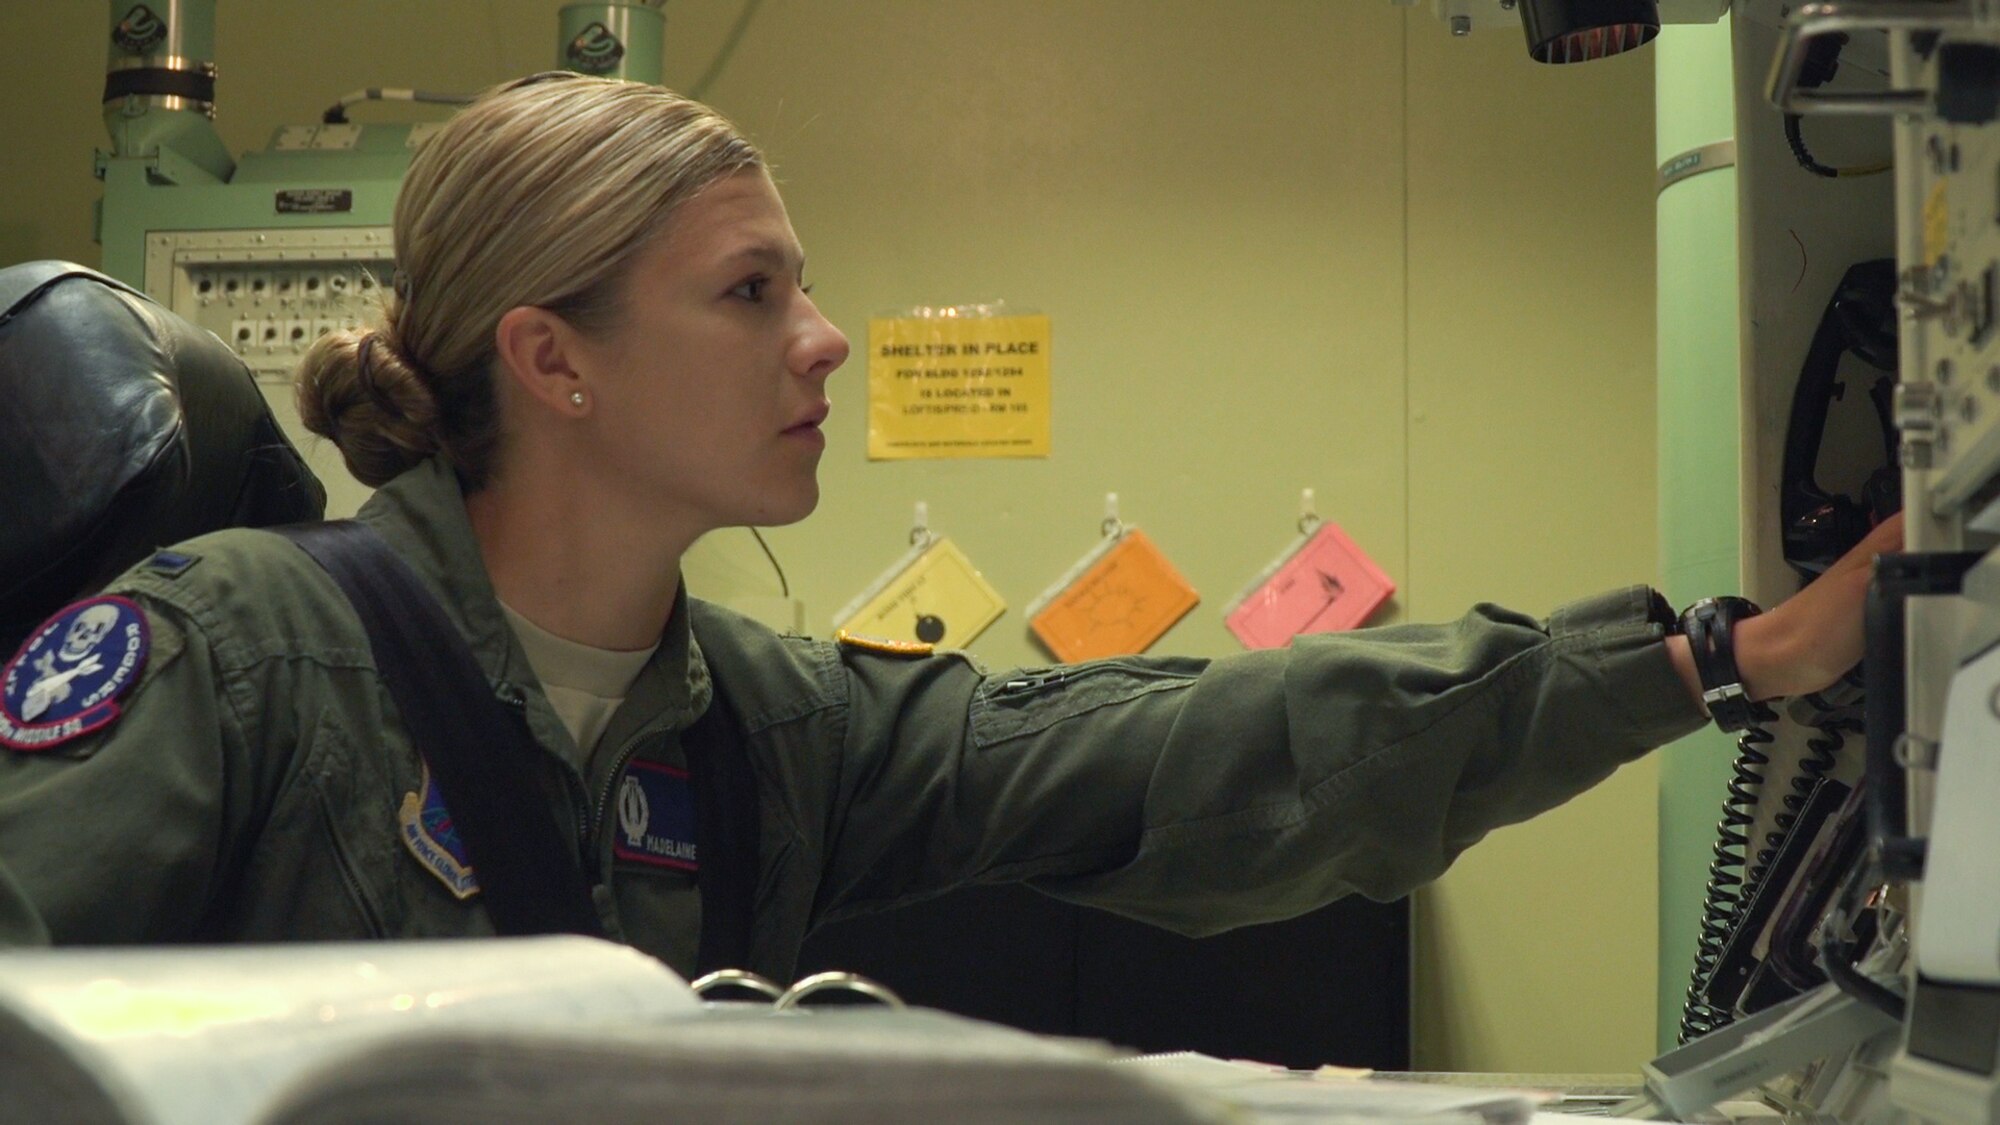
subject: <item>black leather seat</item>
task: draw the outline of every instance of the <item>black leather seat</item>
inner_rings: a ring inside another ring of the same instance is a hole
[[[247,366],[221,341],[121,282],[72,263],[42,260],[0,270],[0,501],[0,658],[12,653],[31,630],[72,599],[91,593],[160,546],[226,526],[256,526],[319,519],[326,491],[279,427]]]

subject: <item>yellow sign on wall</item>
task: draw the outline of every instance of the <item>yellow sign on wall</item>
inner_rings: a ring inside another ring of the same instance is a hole
[[[869,458],[874,460],[981,457],[1047,457],[1050,447],[1050,323],[1047,315],[1014,316],[920,316],[872,319],[869,331]]]

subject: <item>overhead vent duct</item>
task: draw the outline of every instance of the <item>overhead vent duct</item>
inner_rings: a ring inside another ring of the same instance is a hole
[[[1658,36],[1661,24],[1657,0],[1518,0],[1531,56],[1538,62],[1560,64],[1593,61],[1638,48]]]

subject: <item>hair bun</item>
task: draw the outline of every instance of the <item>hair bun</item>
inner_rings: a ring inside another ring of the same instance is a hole
[[[439,452],[436,402],[420,369],[408,359],[386,328],[329,332],[313,344],[298,369],[296,394],[300,419],[307,429],[336,443],[350,472],[363,483],[375,488]]]

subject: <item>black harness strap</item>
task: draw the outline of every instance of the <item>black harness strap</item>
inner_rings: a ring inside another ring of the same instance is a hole
[[[340,585],[366,628],[379,675],[392,696],[403,724],[423,756],[469,854],[490,917],[501,935],[572,933],[605,936],[574,842],[559,827],[538,782],[540,751],[521,718],[500,704],[469,646],[416,575],[370,528],[352,520],[274,528],[313,557]]]
[[[737,716],[717,684],[708,709],[680,735],[695,797],[698,867],[696,878],[703,907],[696,976],[724,968],[747,968],[750,964],[752,924],[759,873],[759,811],[756,782]]]

